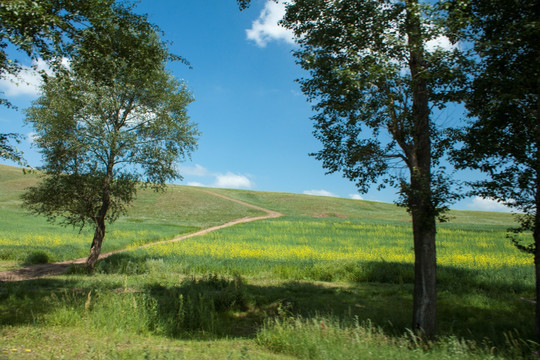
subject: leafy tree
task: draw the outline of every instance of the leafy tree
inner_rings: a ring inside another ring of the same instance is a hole
[[[70,57],[73,50],[73,40],[77,39],[85,29],[101,23],[115,16],[114,8],[119,6],[113,0],[13,0],[0,2],[0,77],[18,74],[22,68],[21,63],[10,56],[7,50],[9,45],[28,56],[34,60],[43,59],[47,61],[60,60],[62,56]],[[10,159],[23,164],[22,155],[8,140],[14,140],[13,134],[0,134],[0,158]],[[7,98],[0,96],[0,106],[14,107]]]
[[[190,155],[196,145],[197,130],[187,117],[186,107],[193,100],[185,85],[174,78],[164,67],[171,56],[152,25],[143,17],[135,15],[119,7],[115,19],[84,30],[76,43],[75,55],[69,69],[60,69],[54,77],[46,77],[41,95],[26,112],[26,121],[34,126],[37,137],[35,142],[43,154],[45,178],[39,185],[30,189],[23,197],[25,206],[35,213],[46,215],[51,221],[60,218],[63,224],[83,227],[89,222],[96,228],[87,262],[88,269],[93,269],[100,253],[107,222],[111,223],[121,215],[135,196],[138,184],[150,186],[157,190],[164,188],[165,182],[180,177],[175,165],[176,161]]]
[[[431,107],[436,106],[441,108],[456,95],[454,90],[462,80],[460,72],[452,65],[455,54],[440,47],[427,50],[441,35],[439,14],[433,6],[416,0],[396,1],[368,0],[364,1],[342,0],[331,1],[309,0],[295,0],[288,5],[283,25],[295,33],[300,49],[295,52],[299,65],[310,73],[310,77],[299,80],[303,91],[314,105],[315,136],[322,142],[323,149],[313,154],[330,173],[341,172],[364,192],[373,184],[396,186],[400,189],[403,204],[412,216],[415,259],[415,272],[413,306],[413,329],[428,336],[434,335],[436,322],[436,218],[442,214],[446,201],[451,200],[450,187],[438,165],[448,143],[442,140],[442,133],[431,118]],[[408,177],[402,172],[406,169]]]
[[[497,1],[478,0],[472,1],[448,1],[450,28],[457,38],[472,43],[470,59],[474,62],[465,98],[470,123],[463,130],[460,138],[464,146],[453,154],[459,167],[477,169],[488,175],[487,179],[471,183],[475,195],[494,199],[521,212],[518,218],[521,226],[511,233],[532,232],[532,244],[521,244],[516,236],[512,239],[520,249],[534,254],[536,274],[536,298],[540,299],[540,194],[540,104],[539,100],[540,84],[540,2],[527,0]],[[540,302],[536,303],[536,329],[540,340]]]

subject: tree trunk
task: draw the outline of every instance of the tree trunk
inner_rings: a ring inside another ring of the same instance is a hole
[[[412,216],[415,259],[415,274],[413,298],[413,329],[419,335],[429,338],[434,336],[436,328],[436,248],[435,244],[436,228],[435,208],[432,200],[431,155],[431,135],[429,102],[426,66],[424,56],[423,34],[421,28],[421,23],[417,0],[406,1],[407,11],[406,25],[409,45],[409,68],[411,73],[413,102],[412,107],[412,117],[414,130],[413,149],[409,159],[409,167],[411,174],[411,186],[409,195],[409,205]]]
[[[96,227],[93,240],[90,251],[90,255],[87,259],[86,264],[88,271],[93,271],[100,254],[103,240],[105,236],[105,219],[111,203],[111,196],[110,192],[113,173],[114,160],[114,156],[111,155],[107,168],[107,172],[104,178],[103,182],[101,202],[101,206],[95,220]]]
[[[94,236],[90,250],[90,254],[86,262],[87,269],[92,272],[98,259],[100,254],[103,240],[105,236],[105,221],[104,217],[97,220],[96,223],[96,227],[95,231]]]
[[[435,243],[436,231],[436,227],[434,213],[430,201],[430,196],[419,200],[412,212],[413,231],[414,243],[415,260],[414,271],[415,275],[414,280],[413,305],[413,329],[418,335],[432,338],[436,330],[436,299],[437,295],[436,286],[436,247]],[[414,185],[411,190],[414,191]]]

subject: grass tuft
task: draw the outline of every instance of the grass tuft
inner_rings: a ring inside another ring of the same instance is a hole
[[[48,254],[42,251],[33,251],[27,255],[24,261],[24,264],[28,265],[45,264],[49,262],[50,258]]]

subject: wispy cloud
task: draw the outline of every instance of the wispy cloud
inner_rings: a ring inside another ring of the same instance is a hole
[[[179,168],[180,173],[184,176],[195,176],[200,177],[207,176],[210,174],[208,170],[202,166],[198,164],[195,164],[195,166],[188,166],[180,165]]]
[[[359,200],[363,200],[363,197],[361,195],[357,194],[349,194],[349,197],[352,199]]]
[[[179,171],[182,176],[187,177],[202,178],[202,181],[193,181],[190,179],[185,183],[189,186],[213,187],[224,188],[247,189],[253,188],[254,184],[250,177],[250,175],[234,173],[229,171],[225,173],[221,173],[213,172],[201,165],[197,164],[192,166],[179,165]]]
[[[470,203],[465,206],[471,210],[485,211],[506,212],[511,212],[512,210],[511,208],[491,198],[483,198],[478,196],[473,198]]]
[[[265,47],[269,41],[282,41],[289,44],[295,44],[293,32],[287,29],[286,29],[278,24],[285,14],[285,4],[281,1],[277,3],[271,0],[268,0],[258,19],[253,22],[251,28],[246,30],[247,39],[254,41],[259,47]]]
[[[321,190],[306,190],[302,193],[308,195],[320,196],[335,197],[339,197],[338,195],[323,189],[319,189]]]
[[[0,90],[4,92],[6,96],[10,97],[23,96],[32,96],[34,97],[39,95],[39,88],[41,84],[41,76],[38,71],[37,71],[31,67],[23,66],[21,70],[17,76],[10,74],[3,76],[0,80]]]
[[[52,71],[51,67],[47,63],[47,62],[41,59],[37,59],[32,62],[32,66],[22,66],[20,71],[17,75],[7,74],[0,76],[0,91],[4,92],[5,95],[9,97],[22,96],[30,96],[35,97],[40,94],[40,88],[42,81],[42,72],[51,75]],[[62,64],[67,67],[69,67],[69,59],[62,59]]]

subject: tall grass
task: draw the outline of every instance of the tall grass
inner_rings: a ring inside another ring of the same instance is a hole
[[[534,344],[523,341],[516,341],[509,352],[501,353],[487,343],[473,341],[461,339],[454,336],[442,337],[435,341],[425,341],[415,336],[411,331],[396,337],[389,337],[382,329],[375,326],[369,321],[361,322],[357,319],[341,320],[334,317],[317,316],[313,318],[291,317],[275,318],[267,321],[264,327],[257,335],[257,341],[261,344],[274,351],[293,355],[301,359],[325,360],[340,359],[478,359],[536,358],[537,348]],[[509,341],[515,340],[509,333]]]

